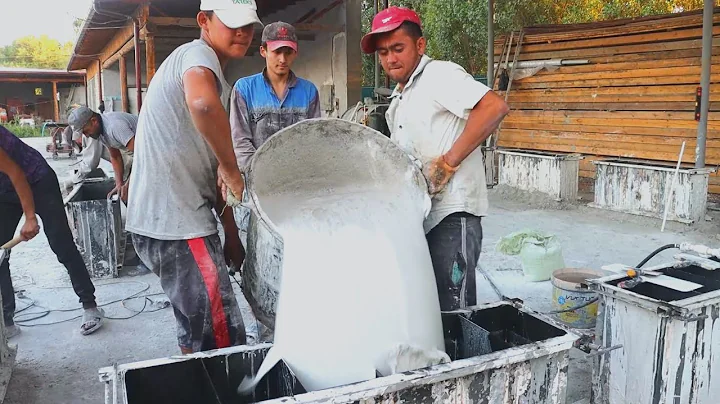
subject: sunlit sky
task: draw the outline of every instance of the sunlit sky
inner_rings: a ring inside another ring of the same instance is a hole
[[[39,36],[43,34],[63,42],[74,41],[75,35],[73,28],[73,22],[76,17],[86,19],[92,0],[21,0],[11,5],[3,4],[0,14],[0,46],[10,45],[15,39],[29,35]]]

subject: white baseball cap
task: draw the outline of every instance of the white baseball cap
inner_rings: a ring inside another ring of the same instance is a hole
[[[200,11],[213,11],[223,24],[229,28],[235,29],[252,24],[256,24],[263,25],[257,14],[257,8],[255,0],[201,0]]]

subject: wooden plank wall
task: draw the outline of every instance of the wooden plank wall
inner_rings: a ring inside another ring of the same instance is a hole
[[[583,25],[528,28],[519,58],[523,61],[554,59],[588,59],[589,65],[564,66],[552,71],[544,70],[537,75],[513,82],[509,98],[511,112],[504,122],[498,138],[500,147],[582,153],[589,156],[582,162],[580,177],[594,178],[594,166],[590,161],[604,156],[625,157],[676,162],[682,140],[687,141],[683,162],[694,163],[698,123],[694,119],[696,89],[700,85],[701,61],[702,13],[694,12],[661,17]],[[720,9],[715,9],[711,91],[711,107],[706,160],[708,165],[720,165]],[[720,174],[710,179],[712,193],[720,193]],[[496,62],[500,56],[505,38],[501,37],[495,43]]]

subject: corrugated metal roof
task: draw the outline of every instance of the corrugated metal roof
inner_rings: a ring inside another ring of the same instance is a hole
[[[86,69],[92,61],[97,59],[98,55],[107,44],[127,22],[145,0],[93,0],[93,5],[83,26],[74,48],[74,52],[68,66],[68,70]],[[197,15],[201,0],[150,0],[150,16],[161,16],[181,18],[191,18]],[[303,0],[256,0],[260,18],[274,13]]]

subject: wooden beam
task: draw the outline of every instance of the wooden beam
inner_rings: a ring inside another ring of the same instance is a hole
[[[319,12],[308,19],[307,21],[312,23],[313,22],[321,18],[326,14],[344,2],[344,0],[336,0],[330,4]]]
[[[134,32],[134,25],[132,20],[129,20],[113,37],[103,49],[101,52],[100,60],[103,62],[103,66],[106,67],[118,60],[118,53],[124,54],[132,50],[132,45],[127,44],[133,42]],[[148,4],[138,8],[138,9],[134,16],[140,22],[140,26],[144,27],[148,20],[149,12],[149,8]],[[107,63],[105,62],[112,58],[113,58],[112,62]]]
[[[102,65],[101,60],[97,59],[98,71],[98,76],[97,74],[98,80],[98,91],[99,101],[97,102],[102,103],[103,101],[103,93],[102,78],[103,80],[102,74],[103,68],[102,70]]]
[[[611,125],[616,124],[623,124],[627,126],[636,126],[651,127],[643,122],[655,122],[661,127],[695,128],[697,124],[694,120],[694,113],[690,112],[661,111],[621,112],[597,111],[559,111],[515,110],[509,114],[506,120],[517,120],[540,121],[549,120],[552,122],[562,122],[593,125],[598,123]],[[710,114],[710,120],[720,121],[720,114],[715,115]],[[687,127],[682,123],[675,122],[679,121],[692,122]],[[619,120],[616,122],[612,122],[613,119]]]
[[[125,47],[128,42],[132,42],[133,36],[133,25],[131,21],[120,30],[117,33],[108,43],[103,49],[101,53],[100,59],[103,63],[103,67],[107,67],[110,65],[106,61],[115,56],[119,51]],[[116,57],[113,62],[118,59]]]
[[[146,63],[147,85],[149,88],[151,81],[155,74],[156,70],[156,58],[155,39],[152,34],[148,34],[145,39],[146,51]]]
[[[520,102],[518,103],[509,103],[512,109],[556,110],[588,110],[613,111],[695,111],[695,102],[655,102],[651,103],[645,102],[625,102],[603,103],[571,102]],[[720,111],[720,103],[711,101],[710,106],[711,111]]]
[[[523,83],[523,81],[519,81],[513,91],[524,89],[559,88],[586,87],[608,87],[631,86],[667,85],[684,84],[697,84],[699,81],[697,76],[671,76],[667,77],[640,77],[634,78],[612,79],[580,80],[553,82]],[[713,83],[720,82],[720,74],[713,74],[711,78]]]
[[[57,82],[53,80],[52,85],[52,92],[54,121],[58,123],[60,119],[59,114],[58,91],[57,86]]]
[[[675,29],[693,28],[702,26],[702,15],[697,15],[682,17],[675,17],[663,23],[656,21],[651,21],[640,23],[635,23],[609,28],[594,28],[575,30],[571,30],[564,26],[567,29],[555,33],[539,34],[527,33],[524,38],[524,44],[557,42],[569,40],[596,38],[664,31]],[[501,36],[496,39],[495,45],[501,47],[504,42],[504,36]],[[714,19],[715,23],[720,22],[720,14],[715,14]]]
[[[122,107],[122,112],[129,112],[128,92],[127,79],[127,61],[125,56],[121,56],[119,60],[120,80]]]
[[[301,23],[305,21],[313,15],[314,15],[317,10],[316,8],[311,8],[307,13],[303,15],[295,22],[296,24]]]
[[[196,18],[187,18],[165,17],[149,17],[148,23],[149,22],[158,26],[167,26],[180,27],[195,28],[199,30]]]
[[[30,78],[14,77],[9,78],[0,78],[0,82],[5,82],[20,83],[24,82],[31,83],[46,83],[52,79],[45,78]],[[76,83],[81,84],[84,82],[84,78],[71,79],[63,78],[65,79],[54,79],[55,82],[60,83]]]
[[[519,56],[519,60],[536,60],[561,58],[585,59],[602,56],[613,56],[621,54],[627,54],[651,52],[664,52],[676,50],[693,49],[700,49],[702,45],[700,39],[690,40],[634,45],[627,45],[591,48],[579,50],[527,53],[522,52]],[[713,46],[720,46],[720,38],[713,38]],[[658,53],[661,58],[662,53]]]
[[[142,105],[142,74],[140,62],[140,21],[135,18],[133,22],[134,26],[134,57],[136,85],[136,99],[138,114]]]
[[[86,74],[87,80],[90,80],[96,77],[99,71],[97,63],[90,63],[87,68],[86,70]]]
[[[117,61],[121,59],[126,55],[131,52],[134,48],[134,41],[132,40],[127,42],[124,46],[109,58],[103,63],[103,68],[108,68]]]
[[[684,29],[674,31],[633,35],[626,35],[618,37],[591,39],[583,39],[572,41],[531,45],[522,45],[522,51],[528,53],[545,52],[584,48],[603,47],[622,45],[649,43],[682,40],[702,38],[702,29]],[[720,34],[720,26],[715,26],[713,32],[714,36]]]

